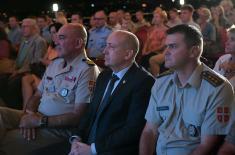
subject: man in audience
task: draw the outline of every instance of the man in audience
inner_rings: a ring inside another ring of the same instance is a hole
[[[30,64],[36,63],[40,62],[40,59],[43,58],[44,54],[46,53],[47,49],[46,41],[41,37],[38,34],[38,28],[35,20],[30,18],[27,18],[23,20],[22,25],[22,32],[24,39],[21,43],[20,47],[16,60],[16,65],[15,69],[12,74],[8,75],[9,76],[1,75],[0,77],[1,81],[5,81],[0,84],[0,88],[4,88],[4,90],[0,90],[1,91],[0,95],[9,107],[21,109],[19,108],[22,108],[22,104],[18,103],[22,101],[21,86],[21,79],[23,75],[31,70],[30,68]]]
[[[108,20],[108,25],[111,27],[113,31],[118,30],[122,29],[121,28],[121,26],[118,22],[117,12],[115,12],[113,11],[109,13]]]
[[[180,17],[182,24],[192,25],[199,29],[200,31],[200,26],[196,23],[193,21],[193,14],[194,10],[193,6],[189,4],[186,4],[181,7]]]
[[[165,43],[166,47],[165,56],[165,66],[173,70],[159,76],[153,87],[149,105],[145,117],[147,122],[141,136],[140,147],[140,155],[149,155],[154,153],[156,144],[156,150],[157,154],[192,155],[202,155],[215,154],[229,129],[229,122],[231,110],[234,106],[234,96],[232,87],[228,81],[223,77],[216,73],[204,64],[200,62],[200,57],[202,53],[203,41],[201,32],[196,27],[185,25],[179,25],[167,30],[167,35]]]
[[[13,16],[9,17],[9,23],[10,29],[8,33],[8,38],[11,42],[15,49],[18,51],[18,49],[22,39],[22,33],[21,29],[19,25],[19,22],[16,16]]]
[[[117,9],[117,14],[118,22],[121,26],[122,24],[122,20],[123,20],[125,15],[125,11],[121,9],[119,9],[118,11]]]
[[[82,13],[80,13],[76,12],[78,13],[73,13],[71,16],[71,23],[78,23],[83,25],[83,18],[81,14]]]
[[[54,60],[48,67],[40,84],[38,89],[26,105],[26,109],[23,111],[15,110],[7,108],[0,108],[0,152],[8,155],[27,155],[32,151],[39,148],[68,139],[71,135],[73,128],[79,124],[80,118],[84,113],[90,101],[94,84],[99,73],[98,67],[86,57],[85,48],[87,37],[85,29],[81,24],[68,24],[61,28],[58,33],[58,40],[57,44],[58,48],[58,54],[59,58]]]
[[[104,71],[98,77],[93,99],[87,116],[87,120],[80,126],[81,132],[77,132],[80,137],[76,136],[71,137],[72,145],[70,155],[75,155],[79,154],[83,155],[88,154],[108,154],[117,155],[126,154],[133,155],[138,154],[138,146],[141,132],[145,123],[144,116],[148,103],[152,86],[155,80],[145,71],[138,66],[135,62],[135,58],[138,52],[139,46],[139,41],[135,35],[126,31],[117,30],[110,35],[107,40],[107,45],[104,50],[105,60],[105,64],[112,70]]]
[[[144,26],[145,26],[149,27],[150,25],[150,23],[145,20],[143,11],[142,10],[138,10],[135,14],[137,21],[135,24],[137,30]]]
[[[166,25],[169,27],[173,27],[177,25],[181,24],[181,19],[180,21],[178,10],[175,8],[173,8],[169,10],[169,19]]]
[[[102,53],[105,47],[106,40],[108,36],[112,31],[112,29],[106,25],[107,17],[104,11],[102,10],[98,11],[97,11],[94,16],[95,26],[95,28],[90,31],[89,35],[88,46],[87,45],[88,51],[88,56],[91,58],[103,58],[103,54]]]
[[[52,40],[51,41],[51,37],[48,24],[46,16],[42,15],[40,16],[38,16],[37,19],[37,24],[39,28],[40,32],[40,35],[46,40],[48,44],[50,44]]]

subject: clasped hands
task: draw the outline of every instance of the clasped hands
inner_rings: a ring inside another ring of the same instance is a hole
[[[20,130],[21,133],[24,138],[24,139],[29,140],[27,141],[34,140],[36,137],[36,128],[40,127],[40,124],[42,116],[41,114],[29,111],[27,111],[22,115],[19,126]]]

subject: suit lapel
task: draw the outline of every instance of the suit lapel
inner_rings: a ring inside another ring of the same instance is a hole
[[[101,80],[104,82],[100,82],[103,84],[99,87],[101,88],[98,88],[99,93],[96,99],[96,106],[95,104],[96,108],[95,110],[97,111],[99,106],[101,102],[106,89],[108,83],[110,78],[111,78],[112,72],[111,73],[104,77],[105,78]]]
[[[123,86],[124,88],[126,84],[127,86],[130,81],[131,79],[132,81],[133,75],[134,75],[137,68],[138,68],[136,63],[134,63],[126,73],[121,80],[115,89],[110,98],[108,102],[100,113],[103,113],[106,108],[110,105],[114,97],[118,95],[119,93],[123,88]]]

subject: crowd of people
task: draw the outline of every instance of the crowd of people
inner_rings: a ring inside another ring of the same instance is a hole
[[[133,155],[137,154],[144,155],[156,154],[161,155],[206,155],[210,154],[229,155],[235,155],[235,26],[235,8],[231,0],[222,0],[220,4],[212,7],[202,6],[195,10],[191,4],[185,4],[178,10],[174,8],[167,10],[157,7],[153,12],[151,21],[146,20],[144,11],[138,10],[133,14],[123,10],[112,11],[108,14],[103,10],[99,10],[91,16],[89,24],[84,24],[82,15],[78,12],[74,12],[69,19],[64,12],[57,12],[55,20],[43,15],[24,18],[21,23],[16,16],[9,16],[8,25],[0,24],[0,154],[21,155],[58,154],[81,155],[93,155],[97,154],[108,155]]]

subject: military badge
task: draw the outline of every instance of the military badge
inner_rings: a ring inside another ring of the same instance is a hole
[[[191,124],[190,124],[188,128],[188,134],[192,137],[194,137],[198,136],[199,133],[198,132],[197,127]]]
[[[68,94],[69,90],[65,88],[63,88],[62,90],[61,88],[60,94],[62,97],[66,97]]]

